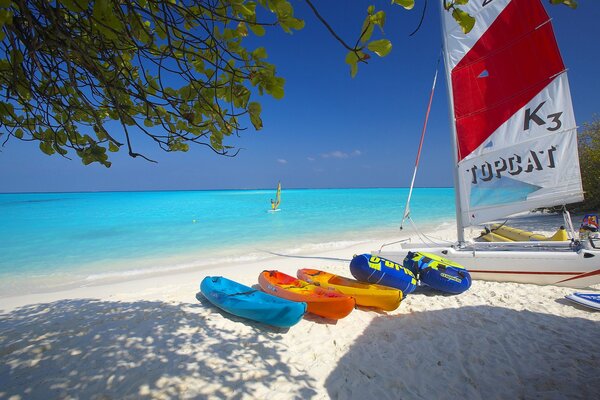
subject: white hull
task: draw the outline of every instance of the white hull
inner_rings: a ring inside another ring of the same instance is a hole
[[[451,246],[428,247],[424,244],[402,244],[402,250],[396,251],[375,251],[371,253],[401,264],[408,251],[421,251],[436,254],[461,264],[470,272],[472,278],[479,280],[525,283],[531,284],[564,286],[576,288],[583,288],[600,283],[600,249],[571,249],[563,243],[554,242],[542,245],[529,242],[515,242],[508,246],[489,243],[472,243],[462,248]]]

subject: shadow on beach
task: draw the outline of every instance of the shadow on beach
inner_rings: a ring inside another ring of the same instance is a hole
[[[79,398],[83,399],[106,398],[178,398],[182,397],[235,399],[245,397],[260,397],[262,392],[273,392],[280,383],[292,383],[297,390],[285,397],[303,399],[315,396],[314,381],[304,372],[290,369],[281,358],[282,351],[281,334],[247,322],[239,323],[234,320],[224,320],[214,308],[196,304],[175,304],[155,301],[115,302],[90,299],[77,299],[23,307],[0,316],[0,398]]]
[[[582,399],[600,398],[600,322],[489,306],[469,306],[399,315],[376,317],[353,344],[326,380],[325,387],[331,399],[441,399],[489,399],[557,398]]]

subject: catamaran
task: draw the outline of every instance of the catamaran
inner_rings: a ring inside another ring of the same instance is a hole
[[[565,222],[573,233],[570,241],[492,242],[486,243],[465,241],[465,228],[482,224],[541,207],[562,206],[584,200],[577,147],[577,133],[566,70],[557,45],[550,19],[540,0],[472,0],[462,8],[477,20],[472,30],[466,35],[443,7],[444,0],[440,0],[442,11],[443,41],[452,134],[457,232],[457,242],[451,245],[402,243],[399,251],[384,251],[383,247],[372,254],[401,263],[408,251],[422,251],[442,256],[464,265],[475,279],[580,287],[600,283],[600,241],[588,238],[576,240],[570,217],[565,211]],[[410,218],[410,193],[404,217]]]

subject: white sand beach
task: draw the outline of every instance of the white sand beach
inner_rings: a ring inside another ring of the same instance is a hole
[[[356,309],[346,318],[336,322],[309,315],[288,330],[276,329],[226,314],[198,295],[200,281],[206,275],[222,275],[248,285],[256,285],[259,271],[276,268],[293,276],[298,268],[314,267],[351,277],[348,266],[352,255],[376,250],[383,242],[372,240],[346,248],[313,254],[275,255],[265,261],[190,272],[58,292],[0,299],[0,399],[80,398],[85,399],[205,398],[210,399],[421,399],[461,398],[476,399],[587,399],[600,398],[600,312],[580,307],[563,298],[576,290],[560,287],[474,281],[469,291],[459,295],[444,295],[424,288],[408,296],[396,311],[385,313],[370,309]],[[452,238],[454,228],[436,234]],[[589,291],[600,291],[599,285]]]

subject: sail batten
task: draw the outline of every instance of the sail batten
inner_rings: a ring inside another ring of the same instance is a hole
[[[577,151],[576,125],[571,100],[566,70],[556,42],[550,18],[539,0],[497,0],[492,2],[469,2],[465,10],[476,17],[476,23],[472,33],[466,34],[456,31],[456,25],[444,15],[445,57],[452,108],[451,113],[456,151],[455,186],[457,190],[457,215],[459,227],[478,224],[527,210],[579,201],[583,199]]]

